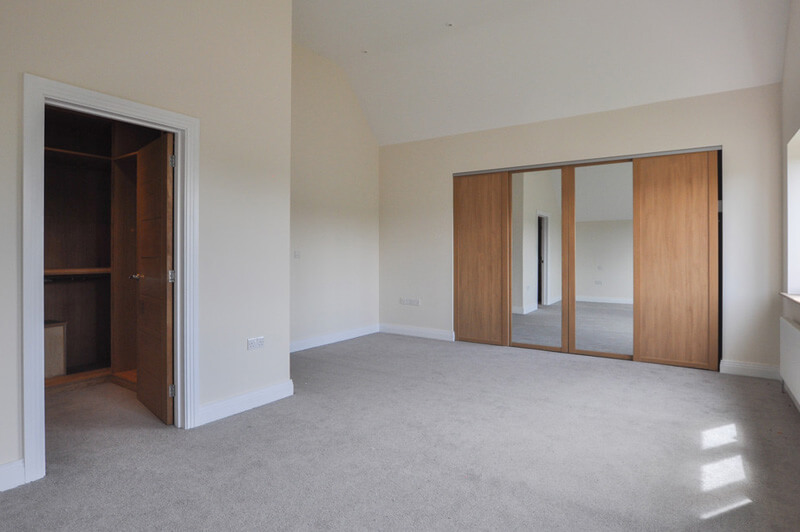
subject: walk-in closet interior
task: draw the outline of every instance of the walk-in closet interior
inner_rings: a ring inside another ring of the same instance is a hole
[[[457,340],[496,344],[661,363],[716,370],[719,362],[720,256],[720,150],[710,150],[483,173],[454,175],[454,326]]]
[[[48,105],[45,112],[44,261],[45,359],[46,386],[53,387],[108,380],[137,391],[140,400],[166,422],[171,423],[171,406],[162,400],[172,381],[172,321],[170,271],[172,267],[172,135],[150,128]]]

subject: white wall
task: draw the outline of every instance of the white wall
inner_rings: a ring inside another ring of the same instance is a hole
[[[784,146],[800,128],[800,56],[797,52],[800,48],[800,0],[790,0],[790,11],[784,61],[782,92],[782,120],[783,142]]]
[[[293,54],[292,117],[291,244],[292,249],[291,284],[291,338],[293,351],[378,330],[378,147],[367,121],[342,69],[330,61],[303,47],[295,46]]]
[[[575,280],[577,301],[585,301],[633,304],[633,220],[618,220],[616,221],[576,222]]]
[[[522,290],[522,309],[525,314],[538,308],[538,300],[539,282],[538,277],[539,245],[538,222],[538,207],[553,193],[545,187],[550,183],[541,179],[537,179],[530,174],[523,174],[523,206],[522,231],[523,235],[522,242],[522,262],[519,266],[523,269],[522,278],[523,283]]]
[[[119,2],[24,0],[5,0],[0,19],[0,47],[4,56],[0,75],[0,311],[0,465],[21,459],[21,215],[22,77],[25,72],[200,118],[199,342],[200,402],[206,404],[289,380],[289,217],[291,94],[291,0],[211,1],[199,3],[191,0]],[[246,337],[266,335],[265,349],[247,353]]]
[[[525,261],[527,274],[525,296],[529,306],[531,301],[535,302],[537,298],[538,282],[538,216],[543,215],[548,217],[547,265],[547,297],[543,301],[543,305],[551,305],[561,300],[562,266],[562,218],[561,173],[560,168],[523,173],[526,184],[525,193],[526,261]]]
[[[777,366],[780,303],[775,296],[781,285],[781,254],[780,85],[767,86],[666,102],[570,118],[382,147],[380,154],[380,224],[381,236],[380,263],[381,321],[452,332],[452,173],[719,145],[723,145],[724,192],[723,281],[723,359]],[[398,307],[398,295],[415,292],[423,298],[426,305],[410,309]]]
[[[512,240],[511,275],[512,309],[513,313],[523,313],[525,304],[524,299],[525,274],[524,265],[525,237],[525,223],[524,194],[525,182],[523,173],[517,173],[511,175],[512,197],[511,201],[512,219]]]
[[[618,163],[579,167],[575,169],[576,269],[576,297],[578,301],[589,301],[633,304],[633,164],[629,162]]]
[[[784,210],[784,279],[783,288],[793,291],[800,285],[800,265],[797,260],[800,253],[797,242],[800,237],[800,218],[796,215],[800,201],[800,136],[796,136],[789,153],[784,152],[785,160],[793,169],[788,176],[784,167],[784,189],[785,197]],[[800,129],[800,56],[797,52],[800,48],[800,0],[791,0],[789,21],[784,64],[782,95],[782,146],[785,147]],[[781,359],[781,376],[796,399],[800,399],[800,352],[791,353],[793,344],[784,343],[781,347],[785,354]],[[783,316],[796,324],[800,324],[800,304],[784,299],[782,305]]]
[[[800,237],[800,219],[795,211],[800,198],[800,136],[798,132],[800,128],[800,57],[796,52],[800,47],[800,0],[791,0],[790,13],[785,55],[782,97],[782,136],[784,149],[792,140],[792,150],[785,153],[785,162],[794,169],[788,176],[784,167],[786,181],[784,212],[787,219],[784,236],[785,252],[792,256],[785,256],[786,265],[791,264],[793,268],[784,270],[784,288],[794,292],[800,284],[800,264],[797,264],[797,258],[800,253],[797,241]],[[800,320],[800,310],[795,318]],[[792,312],[792,306],[788,306],[788,311]]]
[[[539,282],[538,278],[539,244],[538,217],[545,216],[548,220],[548,228],[546,271],[547,273],[545,296],[542,305],[551,305],[561,300],[561,252],[562,225],[561,208],[561,169],[552,169],[512,174],[512,302],[513,312],[526,314],[537,309]]]

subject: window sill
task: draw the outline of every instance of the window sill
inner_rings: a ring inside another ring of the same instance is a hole
[[[796,304],[800,305],[800,294],[791,294],[783,292],[779,294],[788,300],[793,302]]]

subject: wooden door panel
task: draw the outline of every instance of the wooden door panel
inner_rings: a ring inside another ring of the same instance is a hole
[[[143,220],[160,220],[159,203],[160,203],[158,197],[150,193],[144,200],[143,205],[140,211],[140,218]]]
[[[159,258],[164,244],[161,233],[163,230],[163,222],[161,218],[140,220],[136,229],[140,234],[138,253],[141,258]]]
[[[140,343],[142,351],[148,353],[156,351],[161,348],[160,341],[161,334],[153,334],[143,331],[140,338]],[[147,373],[154,374],[154,381],[163,382],[163,378],[159,378],[158,374],[161,366],[156,358],[151,356],[145,356],[139,365],[138,370]]]
[[[173,340],[172,329],[173,287],[168,278],[168,272],[173,269],[172,198],[173,177],[170,162],[173,146],[173,136],[166,133],[138,151],[137,186],[137,272],[143,276],[138,282],[137,299],[137,352],[138,372],[137,395],[140,401],[165,423],[173,424],[173,401],[168,390],[173,381]]]
[[[116,373],[136,369],[136,354],[137,284],[129,278],[136,272],[136,157],[129,157],[112,162],[112,210],[111,309],[111,372]]]
[[[139,307],[139,313],[142,319],[138,324],[138,329],[142,334],[159,335],[164,335],[164,323],[163,316],[160,315],[163,308],[157,298],[144,296],[140,298]]]
[[[154,399],[162,395],[164,386],[168,386],[163,374],[163,364],[159,363],[159,357],[152,356],[164,348],[161,339],[161,335],[155,335],[140,331],[138,335],[138,345],[141,354],[138,361],[137,374],[137,394],[142,402],[159,418],[163,420],[171,418],[171,404],[167,401]],[[171,420],[164,423],[171,424]],[[148,398],[142,401],[141,397]]]
[[[457,340],[504,345],[508,345],[510,329],[509,323],[510,279],[509,271],[510,229],[509,210],[510,206],[509,173],[499,173],[458,177],[454,178],[454,325]]]
[[[638,360],[712,369],[717,369],[716,329],[717,317],[716,297],[718,286],[716,266],[717,260],[716,194],[717,188],[716,151],[636,159],[634,165],[634,358]]]

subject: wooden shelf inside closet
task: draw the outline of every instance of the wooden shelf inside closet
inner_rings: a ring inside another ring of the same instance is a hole
[[[102,268],[72,268],[50,269],[45,269],[44,273],[45,277],[67,276],[82,275],[96,275],[111,274],[111,267],[104,267]]]

